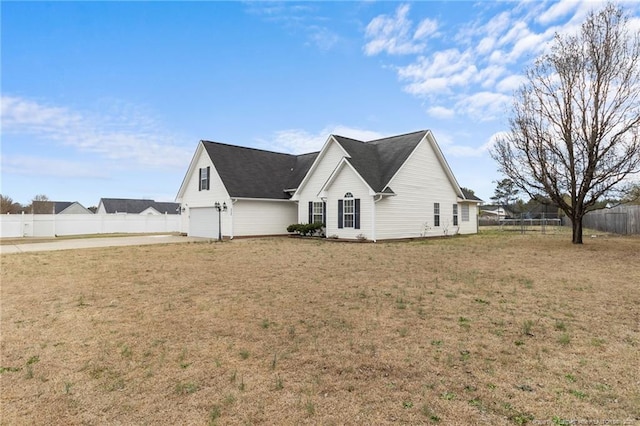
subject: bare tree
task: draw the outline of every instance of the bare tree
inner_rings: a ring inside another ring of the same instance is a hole
[[[18,203],[13,201],[11,197],[1,194],[0,195],[0,214],[17,214],[22,210],[22,206]]]
[[[46,195],[40,194],[33,197],[30,208],[32,214],[52,214],[54,211],[54,204],[49,199]]]
[[[640,205],[640,183],[635,183],[637,184],[630,185],[628,189],[625,191],[625,195],[620,202],[631,204]]]
[[[547,196],[562,209],[572,222],[573,230],[572,243],[582,244],[582,218],[598,200],[611,195],[624,184],[624,180],[640,170],[640,33],[629,31],[628,17],[619,6],[608,4],[602,10],[590,13],[577,35],[556,36],[549,53],[542,55],[526,73],[526,81],[516,94],[510,125],[510,132],[492,147],[491,155],[499,164],[500,170],[518,186],[532,197],[539,195]]]

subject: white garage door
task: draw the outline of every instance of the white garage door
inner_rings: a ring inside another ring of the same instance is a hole
[[[191,208],[189,211],[189,231],[187,235],[197,237],[218,238],[218,212],[213,208],[206,207],[204,208]]]

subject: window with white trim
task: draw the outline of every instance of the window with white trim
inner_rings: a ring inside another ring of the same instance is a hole
[[[469,205],[465,204],[461,205],[461,218],[462,222],[468,222],[469,220]]]
[[[312,222],[310,223],[324,223],[324,203],[322,202],[313,202],[312,207]]]
[[[457,204],[453,204],[453,226],[458,226],[458,206]]]
[[[353,195],[353,194],[349,192],[344,195],[343,213],[344,227],[347,228],[354,228],[355,209],[355,205]]]
[[[434,203],[434,225],[435,227],[439,227],[440,225],[440,204],[438,203]]]

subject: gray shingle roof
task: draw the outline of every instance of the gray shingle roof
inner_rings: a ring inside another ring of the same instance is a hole
[[[351,156],[348,160],[373,190],[381,193],[395,174],[406,161],[409,156],[428,131],[422,130],[416,132],[365,142],[334,135],[334,137]]]
[[[470,192],[466,190],[463,188],[461,188],[461,192],[462,191],[465,198],[465,199],[475,201],[484,201]]]
[[[60,213],[73,204],[75,202],[65,202],[55,201],[53,202],[54,206],[54,214],[58,214]]]
[[[290,199],[290,194],[286,193],[284,189],[292,189],[297,187],[310,167],[318,153],[304,154],[299,156],[225,144],[211,141],[202,141],[207,152],[231,197],[281,199]]]
[[[300,155],[293,155],[202,140],[203,145],[231,197],[279,199],[288,199],[291,195],[284,190],[297,189],[320,152],[316,152]],[[341,145],[350,156],[347,160],[356,170],[373,190],[377,192],[394,193],[387,186],[392,178],[404,163],[428,131],[419,131],[365,142],[333,134],[334,139]]]
[[[130,199],[108,198],[101,198],[101,201],[107,213],[123,213],[138,214],[150,207],[152,207],[160,213],[175,214],[179,213],[180,204],[171,202],[155,202],[154,200],[146,199]]]

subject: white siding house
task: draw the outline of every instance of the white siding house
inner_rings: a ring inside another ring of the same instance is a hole
[[[290,193],[286,191],[292,178],[296,187],[308,167],[309,158],[206,141],[200,141],[176,198],[183,208],[183,230],[190,236],[215,237],[232,238],[236,236],[285,235],[287,226],[297,222],[297,205],[290,200]],[[219,211],[213,207],[217,204],[226,208]],[[221,225],[221,232],[218,232],[218,221]],[[296,183],[296,176],[301,176]],[[299,172],[302,166],[304,172]]]
[[[292,201],[297,201],[300,208],[297,208],[298,212],[298,223],[309,223],[309,216],[308,212],[309,202],[314,202],[318,203],[322,202],[320,192],[322,188],[343,158],[347,155],[346,151],[337,143],[333,137],[329,137],[323,148],[320,152],[303,180],[291,198]]]
[[[325,236],[346,239],[390,239],[477,233],[477,206],[481,200],[462,191],[430,131],[420,131],[367,142],[331,135],[320,152],[297,156],[206,141],[200,141],[176,198],[183,210],[183,227],[189,235],[213,237],[219,232],[225,237],[284,234],[288,225],[294,223],[324,222]],[[219,212],[213,205],[225,206]],[[222,224],[219,231],[215,218]]]
[[[380,200],[377,205],[377,237],[381,239],[392,238],[444,235],[446,227],[452,227],[452,216],[453,204],[457,204],[459,196],[456,186],[445,171],[448,166],[442,164],[435,152],[435,146],[427,141],[421,141],[403,166],[389,183],[397,195]],[[438,225],[434,224],[434,204],[439,204],[440,216]]]

